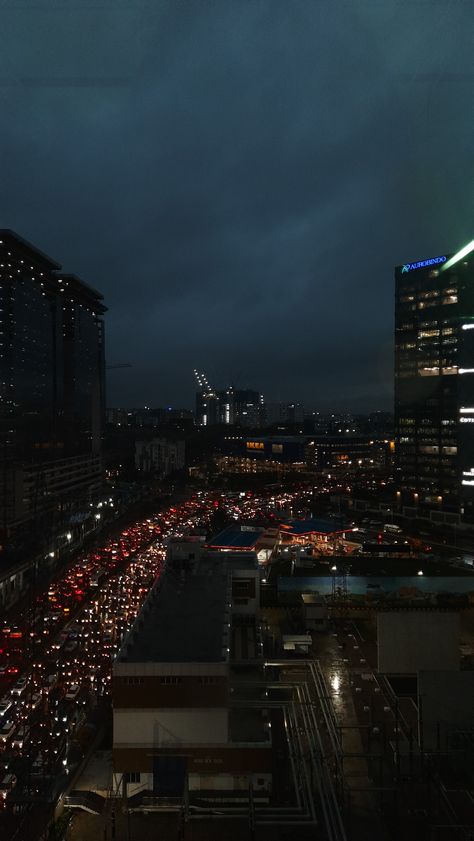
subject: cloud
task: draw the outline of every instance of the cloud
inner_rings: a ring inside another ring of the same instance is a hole
[[[109,361],[131,361],[134,369],[110,373],[109,403],[193,404],[192,367],[203,368],[218,387],[232,378],[262,390],[269,399],[294,399],[322,406],[390,407],[392,383],[393,265],[456,248],[472,236],[472,197],[465,174],[472,171],[472,83],[468,3],[432,3],[402,1],[284,0],[146,3],[137,0],[84,4],[41,3],[32,11],[17,1],[7,6],[0,52],[0,98],[5,119],[0,144],[2,159],[2,225],[13,228],[104,293],[107,305],[107,353]]]

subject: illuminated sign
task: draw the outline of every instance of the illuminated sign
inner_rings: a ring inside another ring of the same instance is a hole
[[[438,256],[438,257],[425,260],[413,263],[408,263],[403,265],[402,269],[402,273],[408,272],[412,270],[433,265],[441,264],[445,263],[447,259],[446,256]]]
[[[262,442],[255,442],[249,441],[246,443],[247,449],[252,449],[263,450],[264,448],[264,443]]]

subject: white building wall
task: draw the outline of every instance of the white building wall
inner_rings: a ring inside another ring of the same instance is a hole
[[[155,747],[168,747],[181,744],[222,744],[228,741],[228,712],[226,708],[136,709],[114,709],[113,721],[114,746],[137,745],[149,745]]]
[[[272,775],[268,773],[261,773],[249,775],[215,774],[207,774],[189,773],[188,778],[188,787],[190,791],[206,790],[223,791],[241,791],[248,794],[249,782],[252,781],[254,792],[271,792],[272,786]],[[141,772],[139,783],[127,783],[127,796],[129,797],[144,791],[153,792],[153,774]],[[121,773],[113,773],[113,790],[117,797],[122,797],[123,778]]]

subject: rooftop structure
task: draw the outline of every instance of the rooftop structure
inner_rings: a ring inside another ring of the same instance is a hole
[[[296,536],[300,537],[313,535],[320,536],[326,536],[328,537],[345,533],[352,529],[343,524],[321,519],[310,518],[302,520],[291,520],[281,524],[280,528],[282,532],[292,536]]]
[[[113,756],[114,786],[130,795],[147,794],[159,798],[175,797],[181,804],[192,790],[247,790],[250,779],[256,791],[270,791],[272,777],[271,729],[265,725],[260,709],[235,707],[230,685],[231,671],[230,662],[262,662],[262,651],[257,639],[255,619],[259,604],[259,571],[256,553],[252,550],[202,552],[200,541],[186,539],[169,544],[165,571],[151,592],[119,652],[113,668],[114,726]]]
[[[181,576],[169,572],[164,575],[148,600],[135,632],[128,641],[118,657],[119,662],[136,663],[157,662],[219,662],[228,660],[228,628],[230,611],[227,606],[230,599],[230,582],[225,568],[208,574]]]
[[[255,547],[259,539],[264,533],[264,529],[253,529],[246,527],[243,529],[237,527],[231,526],[222,531],[208,542],[207,546],[212,549],[230,549],[241,550],[251,549]]]

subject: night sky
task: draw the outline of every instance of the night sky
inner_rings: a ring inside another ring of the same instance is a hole
[[[457,250],[474,236],[472,0],[134,0],[12,0],[2,5],[0,34],[1,158],[1,226],[13,229],[103,293],[107,307],[107,362],[130,362],[133,368],[109,372],[108,405],[194,405],[193,369],[203,370],[212,385],[260,388],[268,400],[298,400],[319,408],[390,409],[393,383],[393,266]]]

